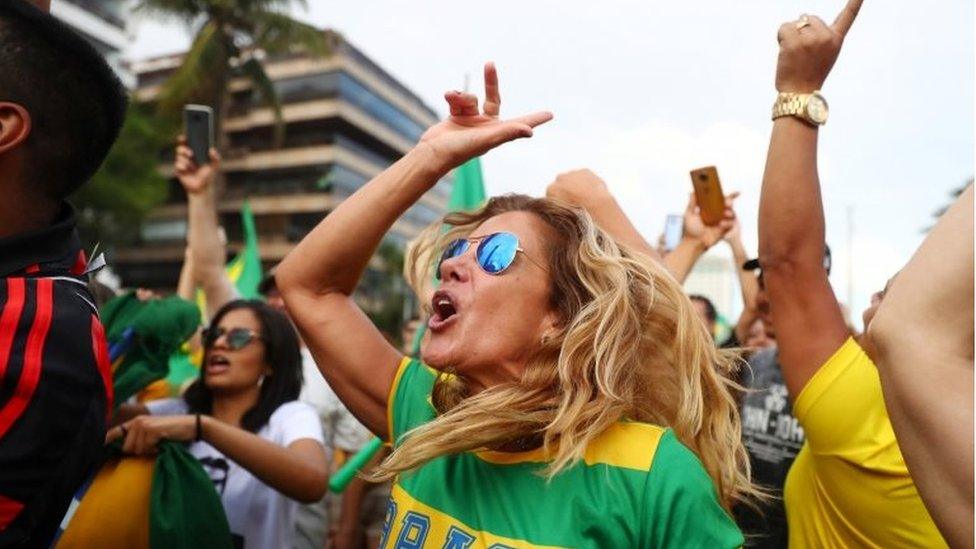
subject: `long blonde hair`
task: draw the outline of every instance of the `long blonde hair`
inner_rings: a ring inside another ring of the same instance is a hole
[[[494,197],[479,211],[446,215],[447,232],[437,223],[425,230],[407,253],[405,275],[419,295],[426,295],[434,262],[446,243],[469,233],[487,219],[508,211],[531,212],[549,225],[555,238],[547,242],[551,286],[550,305],[559,318],[557,333],[542,342],[519,382],[503,383],[471,395],[463,376],[440,375],[431,397],[439,416],[403,436],[395,450],[373,473],[374,480],[385,479],[416,468],[437,457],[478,449],[510,446],[514,440],[538,440],[551,460],[543,471],[550,478],[580,460],[590,441],[623,418],[672,428],[679,439],[697,455],[712,479],[725,509],[746,495],[753,495],[747,456],[740,438],[740,422],[729,375],[737,366],[735,354],[719,351],[676,280],[657,262],[622,246],[598,229],[587,213],[549,200],[517,195]]]

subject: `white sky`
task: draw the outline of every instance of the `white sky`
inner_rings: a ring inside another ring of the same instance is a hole
[[[755,251],[758,195],[768,141],[779,24],[806,11],[832,21],[844,0],[749,0],[726,2],[499,0],[492,2],[407,1],[332,2],[309,0],[310,10],[294,14],[319,26],[335,28],[443,115],[442,91],[462,87],[465,73],[472,74],[472,90],[480,90],[482,62],[493,59],[499,67],[504,116],[548,108],[556,117],[533,137],[495,150],[483,159],[488,191],[540,194],[558,172],[587,166],[603,176],[637,226],[652,242],[663,229],[665,213],[682,211],[690,188],[689,169],[716,164],[726,190],[742,191],[738,206],[748,249]],[[831,119],[821,132],[820,163],[828,232],[835,259],[833,281],[839,299],[847,301],[848,274],[847,208],[854,207],[854,316],[857,321],[871,294],[911,257],[934,210],[948,201],[947,192],[973,175],[974,65],[973,2],[963,0],[917,1],[867,0],[823,91],[831,105]],[[136,24],[131,59],[186,49],[190,37],[183,27],[144,21]]]

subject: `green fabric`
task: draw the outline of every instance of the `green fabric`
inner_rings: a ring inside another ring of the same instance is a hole
[[[447,521],[394,500],[394,534],[409,510],[428,519],[430,532],[456,528],[464,532],[446,541],[429,535],[422,547],[451,546],[480,531],[541,546],[580,547],[740,547],[744,541],[739,529],[720,505],[713,484],[696,456],[678,441],[672,431],[666,430],[658,443],[650,471],[601,463],[578,463],[550,480],[540,475],[542,464],[537,462],[494,464],[473,453],[439,457],[413,472],[402,475],[396,482],[409,496],[447,516]],[[401,441],[406,432],[436,417],[429,398],[437,373],[415,360],[404,369],[392,397],[393,440]],[[385,545],[392,548],[398,541],[388,534]]]
[[[262,278],[262,269],[254,217],[249,204],[246,200],[241,209],[241,219],[244,235],[244,248],[227,266],[228,274],[243,298],[248,299],[256,299],[261,297],[258,288]]]
[[[229,279],[243,299],[264,299],[258,289],[263,276],[256,228],[253,214],[248,201],[244,201],[241,211],[241,219],[244,235],[244,249],[225,266],[225,271]],[[197,289],[195,294],[197,305],[204,319],[209,319],[215,311],[211,312],[207,310],[207,302],[205,293],[201,289]]]
[[[221,499],[213,487],[212,481],[199,463],[182,444],[163,440],[158,446],[159,454],[156,460],[150,497],[150,545],[151,549],[233,548],[232,539]]]
[[[479,156],[469,160],[457,168],[454,173],[454,183],[448,205],[448,210],[452,212],[472,210],[478,208],[485,202],[486,198],[483,175]]]
[[[192,335],[200,324],[200,315],[196,305],[176,297],[139,301],[133,292],[111,300],[103,307],[102,316],[110,345],[118,342],[124,332],[131,327],[136,335],[133,344],[123,356],[113,372],[113,381],[116,405],[124,402],[151,383],[168,376],[170,356],[179,349],[180,345]]]
[[[192,362],[191,356],[181,349],[179,349],[170,356],[168,363],[169,372],[165,378],[170,388],[171,396],[178,396],[182,394],[184,388],[191,382],[197,379],[200,374],[200,367]]]

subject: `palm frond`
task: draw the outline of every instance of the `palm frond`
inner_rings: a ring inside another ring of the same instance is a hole
[[[189,25],[206,10],[202,8],[200,0],[138,0],[137,4],[132,8],[132,13],[138,16],[165,21],[179,21]]]
[[[178,111],[189,100],[211,100],[224,91],[217,88],[228,80],[219,76],[228,72],[228,55],[223,42],[223,36],[215,22],[210,21],[201,28],[181,65],[167,80],[160,95],[159,109],[162,114],[171,115]]]
[[[260,95],[263,103],[271,107],[274,115],[273,133],[274,137],[274,147],[278,148],[282,146],[284,139],[285,126],[280,98],[275,89],[272,81],[268,76],[260,62],[256,58],[252,57],[240,66],[240,71],[252,81],[254,88]]]
[[[313,26],[282,13],[266,11],[253,14],[250,21],[253,26],[253,46],[264,50],[270,54],[286,53],[297,46],[305,50],[309,55],[322,56],[329,54],[331,48],[325,32]]]
[[[301,10],[308,10],[308,4],[307,0],[237,0],[237,3],[243,13],[254,13],[260,11],[281,11],[290,8],[296,4]]]

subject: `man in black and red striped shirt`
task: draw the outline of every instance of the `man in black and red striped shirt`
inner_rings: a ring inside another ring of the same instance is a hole
[[[114,74],[94,48],[47,13],[22,0],[0,1],[0,522],[0,547],[41,547],[49,545],[74,493],[92,470],[103,444],[106,418],[111,408],[111,373],[103,330],[85,280],[86,262],[80,246],[73,209],[63,200],[94,174],[116,138],[124,116],[127,96]]]

